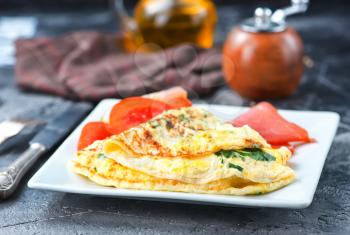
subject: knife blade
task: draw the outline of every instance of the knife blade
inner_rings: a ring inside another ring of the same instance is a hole
[[[91,105],[84,103],[72,105],[66,109],[67,110],[45,126],[29,143],[29,148],[4,170],[0,174],[0,199],[5,199],[11,196],[16,189],[20,181],[24,175],[36,161],[41,156],[46,152],[50,150],[60,142],[71,130],[91,109]]]
[[[38,120],[28,120],[14,119],[10,119],[0,123],[0,155],[10,150],[19,145],[28,143],[46,124],[46,122]]]

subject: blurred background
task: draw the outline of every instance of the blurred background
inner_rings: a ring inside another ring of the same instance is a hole
[[[33,0],[29,1],[25,0],[0,0],[0,54],[2,58],[0,64],[13,63],[9,55],[13,53],[13,49],[8,46],[13,39],[21,36],[26,37],[48,35],[59,35],[78,30],[97,30],[111,32],[118,31],[120,26],[111,6],[111,1],[107,0]],[[291,1],[285,0],[267,0],[263,1],[255,0],[214,0],[219,15],[215,35],[215,44],[222,44],[231,28],[235,26],[244,19],[252,16],[255,8],[263,6],[275,9],[289,5]],[[310,27],[315,28],[323,28],[329,32],[324,35],[316,35],[320,38],[329,36],[330,31],[339,30],[337,22],[333,22],[330,29],[325,23],[330,22],[324,17],[333,15],[337,17],[348,18],[348,11],[350,2],[345,0],[335,0],[331,1],[323,0],[315,0],[310,3],[308,11],[305,14],[293,16],[287,21],[292,25],[303,35],[305,29]],[[126,7],[130,14],[138,1],[136,0],[126,0]],[[307,18],[312,15],[315,18]],[[335,17],[330,19],[336,21]]]
[[[0,66],[4,67],[2,81],[7,77],[13,77],[13,67],[15,63],[15,41],[19,38],[26,38],[57,37],[78,31],[87,30],[102,32],[122,32],[120,18],[116,17],[116,13],[109,0],[34,0],[30,1],[20,0],[0,0]],[[301,85],[297,91],[293,93],[293,107],[297,104],[296,100],[311,99],[308,94],[309,90],[320,92],[324,87],[315,87],[315,79],[327,85],[326,93],[334,92],[336,96],[342,94],[348,97],[341,88],[347,85],[347,81],[342,78],[347,71],[345,64],[349,47],[349,35],[346,31],[350,25],[348,10],[350,2],[345,0],[335,0],[331,1],[321,0],[311,0],[307,12],[300,14],[293,15],[287,19],[288,24],[296,31],[302,41],[304,48],[303,64],[305,68],[302,73],[298,72],[299,80],[302,76]],[[236,27],[244,20],[254,15],[254,10],[258,7],[269,7],[273,10],[290,5],[291,1],[285,0],[268,0],[264,1],[250,0],[214,0],[217,14],[217,21],[213,35],[214,47],[221,49],[231,30]],[[218,97],[214,96],[208,98],[210,102],[234,104],[242,104],[248,102],[233,91],[227,98],[224,92],[217,93]],[[125,1],[127,12],[131,15],[138,0]],[[325,69],[332,72],[332,82],[321,79]],[[280,104],[288,106],[287,101]],[[21,54],[18,58],[25,58]],[[22,66],[19,71],[24,71]],[[220,83],[226,88],[225,83]],[[249,95],[242,95],[249,98]]]

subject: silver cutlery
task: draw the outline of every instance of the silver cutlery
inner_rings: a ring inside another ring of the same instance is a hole
[[[29,148],[4,170],[0,174],[0,199],[5,199],[11,196],[16,189],[19,183],[25,174],[37,160],[41,156],[56,146],[87,113],[91,108],[91,106],[87,104],[75,104],[77,105],[72,105],[62,114],[51,122],[50,122],[37,134],[34,137],[29,143]],[[17,128],[15,132],[20,128],[18,126]]]

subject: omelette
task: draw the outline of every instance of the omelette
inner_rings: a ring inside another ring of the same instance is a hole
[[[185,107],[180,109],[167,110],[148,121],[125,131],[102,140],[98,140],[89,146],[77,152],[76,158],[71,162],[71,169],[76,173],[83,176],[100,185],[128,189],[151,190],[233,195],[251,195],[268,193],[290,184],[295,178],[294,171],[286,164],[292,153],[285,146],[277,149],[271,147],[262,136],[248,126],[236,127],[224,122],[206,110],[195,107]]]

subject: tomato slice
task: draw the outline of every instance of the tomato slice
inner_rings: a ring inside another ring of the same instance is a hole
[[[80,150],[88,146],[97,140],[102,140],[112,135],[107,129],[106,124],[102,122],[89,122],[84,126],[81,134],[80,137],[78,145],[78,150]]]
[[[273,105],[267,102],[261,102],[242,115],[234,119],[231,123],[235,126],[240,127],[244,125],[248,125],[262,135],[266,140],[266,141],[272,145],[281,145],[288,146],[290,142],[301,142],[308,143],[312,141],[309,137],[308,132],[304,129],[296,124],[288,121],[281,116]]]
[[[187,98],[187,91],[182,88],[182,87],[177,86],[175,87],[169,88],[169,89],[156,92],[145,95],[142,97],[149,98],[155,100],[157,100],[165,103],[171,106],[176,109],[179,108],[192,106],[192,102]]]
[[[178,97],[170,100],[168,100],[167,104],[171,106],[175,109],[181,108],[184,107],[188,107],[192,106],[192,102],[188,99],[185,97]]]
[[[149,120],[155,116],[165,111],[173,108],[173,107],[163,102],[147,98],[139,97],[129,97],[131,98],[126,98],[121,101],[112,108],[110,115],[109,121],[108,130],[114,134],[118,134],[128,129],[138,125]]]
[[[179,86],[177,86],[164,90],[159,91],[144,95],[143,97],[161,101],[165,103],[168,103],[169,100],[176,98],[187,98],[187,91],[183,89],[183,88]]]

